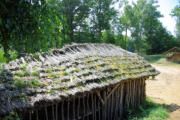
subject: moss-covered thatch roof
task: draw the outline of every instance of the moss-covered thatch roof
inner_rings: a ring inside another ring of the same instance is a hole
[[[158,71],[157,71],[141,57],[136,54],[126,51],[116,46],[108,44],[74,44],[72,45],[68,45],[61,49],[51,50],[49,53],[45,53],[33,55],[29,55],[11,62],[1,67],[0,86],[0,116],[7,114],[11,111],[18,110],[26,110],[34,108],[55,102],[61,101],[62,99],[82,93],[97,89],[101,89],[111,85],[114,85],[122,81],[123,81],[145,77],[154,76],[158,74]]]

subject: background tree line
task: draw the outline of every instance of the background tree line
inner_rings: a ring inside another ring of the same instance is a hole
[[[156,0],[139,0],[135,3],[130,4],[127,0],[55,0],[0,0],[0,44],[4,52],[4,56],[10,60],[10,51],[16,51],[19,57],[24,53],[33,53],[39,51],[46,51],[51,48],[59,48],[66,44],[73,42],[80,43],[110,43],[121,46],[123,48],[133,52],[152,54],[156,54],[161,53],[175,46],[180,46],[180,18],[179,5],[172,11],[172,16],[175,16],[177,20],[177,27],[176,36],[174,36],[164,28],[162,24],[159,20],[160,17],[163,17],[157,9],[158,8]],[[119,6],[118,9],[113,6]]]

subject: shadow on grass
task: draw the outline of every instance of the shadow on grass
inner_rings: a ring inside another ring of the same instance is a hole
[[[128,110],[128,111],[127,117],[123,120],[166,120],[164,119],[168,118],[170,112],[177,111],[175,110],[180,109],[180,106],[179,106],[175,104],[168,105],[162,104],[158,104],[153,102],[149,99],[147,99],[145,104],[141,105],[135,110]]]
[[[165,105],[167,104],[162,104],[163,107],[166,108],[169,113],[173,112],[179,109],[180,109],[180,106],[175,104]]]

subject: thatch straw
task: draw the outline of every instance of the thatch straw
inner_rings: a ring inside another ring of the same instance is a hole
[[[44,119],[48,120],[55,119],[69,120],[74,119],[108,119],[117,119],[122,116],[124,109],[135,108],[138,104],[143,103],[145,96],[145,80],[150,76],[154,76],[160,74],[141,57],[133,53],[128,52],[116,46],[107,44],[73,44],[57,50],[52,50],[48,53],[38,53],[35,55],[29,55],[6,64],[1,70],[0,93],[0,118],[10,114],[11,111],[14,111],[24,118],[31,119]]]

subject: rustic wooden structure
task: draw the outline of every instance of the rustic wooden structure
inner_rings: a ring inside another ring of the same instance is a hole
[[[165,55],[173,54],[177,52],[180,52],[180,48],[176,47],[174,47],[169,50],[163,53]]]
[[[0,119],[3,119],[7,117],[15,117],[17,114],[20,119],[31,120],[120,120],[123,116],[126,110],[130,108],[134,108],[145,101],[145,81],[150,76],[154,76],[160,74],[141,57],[133,53],[124,50],[116,46],[108,44],[73,44],[60,49],[53,50],[48,53],[38,53],[35,55],[29,55],[11,62],[3,66],[1,70],[0,85]]]
[[[177,53],[173,53],[171,56],[167,57],[167,60],[173,62],[180,63],[180,52],[175,52]]]

